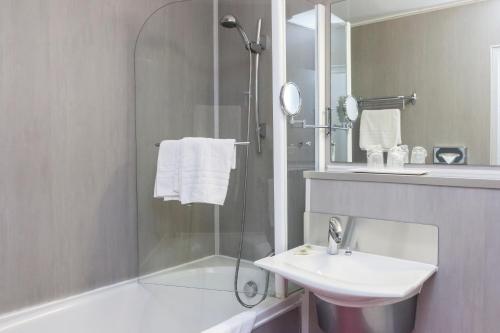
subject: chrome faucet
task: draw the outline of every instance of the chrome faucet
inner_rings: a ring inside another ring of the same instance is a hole
[[[339,220],[335,217],[331,217],[329,222],[328,241],[328,246],[327,253],[331,255],[337,255],[339,250],[340,245],[342,241],[342,227]]]

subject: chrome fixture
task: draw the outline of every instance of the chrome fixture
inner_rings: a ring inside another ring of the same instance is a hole
[[[235,146],[247,146],[251,143],[249,142],[235,142]],[[160,147],[160,143],[155,143],[155,147]]]
[[[251,298],[255,297],[258,293],[258,287],[257,283],[252,280],[250,281],[249,281],[245,284],[244,289],[243,291],[246,297]]]
[[[330,130],[331,128],[329,117],[328,121],[329,125],[313,125],[307,124],[305,119],[300,120],[296,120],[294,117],[299,114],[302,110],[302,94],[300,88],[293,82],[286,82],[282,87],[280,93],[280,103],[282,111],[288,116],[290,117],[289,123],[292,125],[300,125],[301,128],[308,129],[325,129]],[[330,111],[329,107],[327,110]]]
[[[288,122],[292,125],[299,125],[299,128],[310,129],[326,129],[329,135],[331,131],[338,130],[350,130],[353,126],[353,122],[358,118],[358,105],[356,99],[351,96],[347,96],[343,105],[347,121],[339,126],[332,123],[331,107],[326,107],[326,114],[327,118],[326,121],[326,125],[307,124],[306,119],[296,120],[295,118],[302,110],[302,94],[300,88],[293,82],[286,82],[282,87],[280,93],[280,103],[282,111],[290,118]]]
[[[239,23],[235,16],[229,14],[224,16],[223,16],[220,21],[221,26],[230,29],[236,28],[238,31],[246,47],[249,51],[250,47],[250,41],[247,35],[240,24]]]
[[[248,36],[239,22],[235,16],[230,14],[228,14],[223,16],[220,20],[220,25],[225,28],[231,29],[236,28],[238,31],[245,45],[245,48],[253,53],[258,54],[262,53],[265,49],[265,46],[261,42],[261,38],[260,34],[261,30],[261,19],[258,20],[257,35],[256,41],[250,41]]]
[[[338,253],[339,248],[342,241],[342,227],[339,220],[335,217],[331,217],[329,221],[328,242],[328,248],[327,250],[328,254],[333,255],[337,255]]]
[[[229,14],[221,17],[220,24],[222,27],[232,29],[236,27],[244,43],[249,56],[248,97],[247,128],[246,141],[250,142],[251,134],[250,136],[252,105],[252,98],[254,95],[254,103],[256,142],[257,151],[260,155],[262,151],[261,141],[265,136],[265,124],[260,123],[259,96],[259,64],[260,54],[265,50],[265,46],[261,41],[262,18],[257,20],[257,37],[255,42],[251,42],[240,24],[234,15]],[[240,298],[238,287],[238,280],[243,249],[243,243],[246,224],[247,195],[248,187],[248,172],[249,150],[249,145],[245,145],[244,170],[243,193],[240,225],[240,233],[238,257],[236,263],[233,288],[236,299],[243,306],[247,308],[252,308],[264,301],[267,296],[269,285],[270,273],[266,271],[266,280],[265,289],[260,299],[255,304],[247,304]],[[253,59],[255,54],[255,74],[254,73]],[[243,292],[249,292],[249,284]],[[252,95],[252,87],[255,89]],[[271,251],[268,256],[275,252]],[[255,75],[255,83],[253,81]]]
[[[372,98],[362,98],[358,100],[358,105],[361,110],[366,109],[379,109],[398,108],[402,110],[409,104],[415,105],[417,101],[417,96],[415,92],[409,96],[396,96],[392,97]]]
[[[343,105],[343,107],[345,114],[346,117],[351,123],[356,121],[358,119],[359,115],[359,105],[357,100],[352,96],[348,95],[347,97],[346,95]]]
[[[302,108],[302,94],[300,88],[293,82],[286,82],[282,87],[280,93],[280,105],[282,110],[287,116],[292,117],[296,116],[301,112]]]
[[[256,42],[250,42],[250,51],[255,54],[255,68],[254,101],[255,118],[257,149],[258,153],[262,153],[261,143],[261,139],[265,138],[266,134],[266,123],[261,123],[260,118],[259,88],[260,58],[260,54],[265,50],[265,46],[261,43],[262,38],[261,33],[262,23],[262,19],[259,19],[257,23],[257,27]]]
[[[329,303],[321,299],[316,297],[316,305],[319,327],[326,333],[350,333],[354,332],[359,333],[377,333],[381,332],[388,333],[410,333],[414,331],[418,296],[417,295],[398,303],[387,305],[358,308],[354,307],[345,307]],[[345,325],[346,321],[351,324]],[[353,321],[351,318],[357,318]]]
[[[331,131],[339,130],[348,131],[352,129],[354,122],[358,119],[359,115],[359,108],[358,101],[353,96],[349,95],[348,96],[342,97],[338,112],[340,111],[343,115],[344,120],[338,125],[333,123],[332,119],[330,122]],[[332,109],[329,108],[328,113],[331,119],[335,118],[332,113]]]
[[[257,20],[257,32],[256,41],[250,41],[245,31],[235,16],[230,14],[226,14],[220,20],[220,25],[225,28],[232,29],[237,29],[238,32],[246,48],[249,52],[249,74],[248,97],[248,113],[251,114],[252,94],[252,87],[254,84],[254,104],[256,128],[256,144],[258,153],[262,153],[262,146],[261,141],[265,136],[265,132],[266,126],[260,122],[259,93],[259,78],[260,54],[266,49],[265,45],[262,41],[261,31],[262,25],[262,19]],[[253,55],[255,55],[255,85],[253,82]]]

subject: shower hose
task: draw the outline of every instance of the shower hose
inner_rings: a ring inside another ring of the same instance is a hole
[[[237,301],[243,306],[247,308],[252,308],[263,302],[266,298],[269,290],[270,272],[266,271],[266,278],[265,289],[261,297],[257,303],[249,304],[242,300],[239,294],[238,287],[238,280],[243,249],[243,245],[246,221],[247,196],[248,174],[249,146],[246,144],[244,154],[244,168],[243,205],[242,210],[238,257],[237,259],[234,278],[234,291]],[[253,55],[251,50],[249,50],[249,76],[248,101],[247,124],[246,142],[250,142],[251,107],[252,97],[251,90],[252,92],[253,62]],[[258,74],[258,62],[256,62],[256,74]],[[273,254],[272,250],[268,255],[268,256]],[[256,80],[258,80],[258,75],[256,75]]]

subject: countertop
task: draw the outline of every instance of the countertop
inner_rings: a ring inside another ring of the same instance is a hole
[[[439,167],[431,165],[415,166],[410,166],[407,168],[426,170],[428,174],[422,175],[377,174],[361,173],[356,173],[351,170],[363,168],[366,165],[360,164],[338,164],[340,165],[329,166],[327,171],[305,171],[303,176],[307,179],[326,180],[353,181],[366,182],[393,183],[423,185],[477,188],[500,189],[500,167]]]

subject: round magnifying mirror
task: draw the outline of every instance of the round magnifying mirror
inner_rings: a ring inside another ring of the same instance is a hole
[[[281,107],[284,113],[291,117],[295,116],[301,112],[302,106],[302,101],[301,92],[299,88],[295,83],[291,82],[287,82],[282,86],[280,94],[280,99]]]
[[[346,100],[345,101],[345,112],[348,119],[352,122],[356,121],[357,120],[359,115],[358,104],[357,100],[352,96],[347,96]]]

